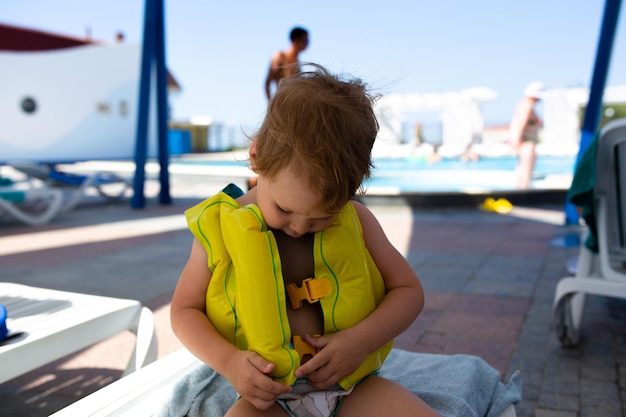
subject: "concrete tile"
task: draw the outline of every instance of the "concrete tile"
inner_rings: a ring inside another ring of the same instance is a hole
[[[523,401],[516,408],[518,417],[573,417],[626,414],[621,398],[626,398],[626,333],[623,329],[626,316],[626,302],[589,296],[583,324],[583,340],[577,348],[561,347],[552,328],[552,305],[556,283],[567,274],[566,263],[578,254],[576,249],[551,244],[552,239],[565,233],[554,221],[562,207],[517,209],[516,215],[533,214],[526,218],[488,213],[466,208],[418,209],[398,207],[371,207],[389,238],[407,258],[422,280],[426,293],[425,307],[418,319],[396,339],[394,346],[420,352],[450,354],[461,353],[478,355],[499,371],[504,378],[519,369],[524,384]],[[188,231],[180,230],[154,235],[145,235],[127,239],[106,238],[99,242],[69,246],[58,240],[54,248],[0,256],[0,274],[3,280],[74,291],[139,299],[154,311],[160,358],[182,346],[169,327],[169,304],[178,275],[186,260],[191,241]],[[0,386],[0,400],[3,415],[43,417],[120,377],[134,340],[130,334],[121,334]],[[177,187],[179,197],[172,206],[160,206],[151,200],[146,210],[131,210],[127,204],[116,205],[88,204],[35,231],[52,232],[133,219],[155,219],[182,212],[200,199],[188,197]],[[0,246],[4,237],[33,235],[33,228],[0,223]],[[187,186],[197,192],[196,184]]]

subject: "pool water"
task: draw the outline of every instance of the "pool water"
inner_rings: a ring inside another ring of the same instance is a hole
[[[377,158],[373,160],[374,168],[371,178],[363,184],[369,193],[443,192],[483,192],[515,189],[515,169],[517,162],[516,157],[499,157],[497,158],[482,158],[477,161],[462,161],[457,158],[444,158],[437,162],[429,162],[422,158]],[[571,180],[575,160],[574,156],[567,157],[539,156],[536,161],[531,188],[541,189],[550,188],[567,188]],[[189,167],[202,167],[208,175],[246,177],[251,175],[247,162],[231,160],[174,159],[171,164]]]
[[[394,159],[374,159],[374,165],[373,176],[363,184],[371,191],[384,190],[391,192],[472,192],[507,190],[515,190],[515,169],[517,162],[516,157],[501,157],[499,158],[483,158],[477,161],[462,161],[457,158],[443,159],[437,162],[429,162],[423,159],[412,158]],[[570,181],[574,169],[575,157],[559,157],[539,156],[536,161],[531,188],[549,188],[556,184],[566,184]]]

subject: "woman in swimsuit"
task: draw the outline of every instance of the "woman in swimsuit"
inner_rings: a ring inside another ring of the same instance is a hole
[[[543,97],[544,91],[543,83],[539,82],[533,82],[528,84],[525,90],[524,96],[517,105],[513,118],[510,125],[510,138],[513,148],[517,151],[518,157],[518,162],[516,170],[516,187],[519,189],[529,189],[531,180],[536,158],[536,145],[539,140],[539,130],[541,126],[541,122],[535,111],[535,105]]]

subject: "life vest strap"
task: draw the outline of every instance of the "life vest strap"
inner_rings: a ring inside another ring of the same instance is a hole
[[[318,302],[323,297],[330,294],[332,288],[331,284],[327,279],[321,278],[307,278],[302,281],[301,287],[299,287],[293,283],[286,286],[286,290],[293,309],[297,309],[302,307],[302,301],[306,300],[310,303]]]
[[[303,340],[301,336],[297,335],[292,335],[292,343],[293,349],[297,351],[301,359],[306,355],[310,355],[313,356],[318,353],[318,349],[310,345]],[[319,337],[319,335],[315,335],[314,337]]]

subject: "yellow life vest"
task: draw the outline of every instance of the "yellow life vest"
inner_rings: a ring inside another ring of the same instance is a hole
[[[206,314],[223,337],[240,349],[254,351],[276,366],[271,377],[284,384],[291,385],[296,381],[295,369],[300,366],[300,356],[294,348],[286,310],[287,299],[280,258],[276,241],[257,205],[242,206],[225,192],[221,192],[213,197],[185,211],[190,230],[205,249],[212,276],[206,294]],[[327,280],[330,285],[330,293],[320,298],[324,321],[324,334],[331,334],[353,326],[369,315],[381,301],[386,292],[383,279],[363,242],[361,225],[353,204],[349,202],[329,227],[314,235],[314,266],[315,280]],[[339,383],[343,389],[349,389],[367,375],[379,369],[392,347],[392,341],[372,353],[354,373]]]

